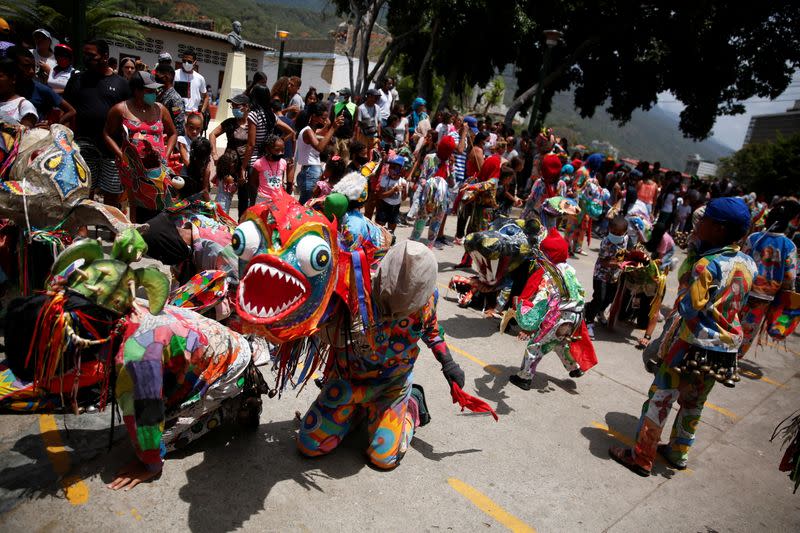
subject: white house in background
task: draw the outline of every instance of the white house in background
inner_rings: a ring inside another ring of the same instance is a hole
[[[695,175],[699,177],[712,176],[716,176],[718,167],[714,162],[703,160],[699,154],[695,154],[687,159],[685,169],[685,173],[691,175]]]
[[[340,43],[333,39],[294,39],[290,38],[285,42],[283,74],[287,76],[298,76],[303,80],[300,93],[303,97],[310,87],[316,88],[318,93],[325,95],[331,92],[335,92],[344,87],[350,87],[349,64],[346,56],[339,51]],[[264,53],[264,70],[270,84],[277,78],[278,69],[280,41],[275,40],[267,42],[271,50]],[[359,61],[354,59],[354,80],[357,76]],[[373,69],[374,63],[370,62],[369,69]]]
[[[170,53],[174,62],[180,63],[180,55],[188,49],[192,49],[197,53],[198,70],[212,87],[213,93],[216,97],[221,87],[227,55],[231,50],[225,34],[174,23],[167,22],[151,17],[134,15],[118,12],[117,15],[135,20],[147,28],[145,39],[133,39],[133,45],[107,38],[110,46],[110,57],[115,57],[119,60],[128,56],[138,58],[151,67],[156,65],[159,53],[165,51]],[[248,81],[258,70],[265,70],[265,53],[274,51],[271,47],[245,40],[246,67]],[[274,82],[274,76],[269,79]]]

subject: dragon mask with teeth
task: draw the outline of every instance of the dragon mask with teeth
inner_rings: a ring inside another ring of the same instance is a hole
[[[339,249],[337,243],[337,225],[318,212],[303,206],[281,189],[270,189],[265,201],[249,209],[232,236],[232,247],[239,258],[240,278],[235,304],[237,313],[242,320],[244,332],[257,334],[277,343],[289,342],[315,333],[336,287]]]
[[[469,234],[466,238],[464,244],[465,250],[473,258],[473,266],[478,273],[478,277],[483,284],[490,287],[498,285],[509,273],[515,269],[531,256],[533,248],[539,244],[546,233],[542,225],[537,219],[524,220],[501,217],[494,220],[488,230]]]

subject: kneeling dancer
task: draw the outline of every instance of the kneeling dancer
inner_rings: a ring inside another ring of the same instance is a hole
[[[436,309],[437,295],[435,291],[437,264],[432,252],[420,243],[407,241],[393,247],[382,260],[372,280],[372,292],[377,311],[376,326],[364,334],[344,324],[346,319],[322,332],[321,337],[331,343],[330,357],[334,358],[321,392],[304,417],[297,440],[299,450],[306,456],[320,456],[333,451],[362,416],[366,417],[370,441],[367,453],[372,464],[381,469],[392,469],[398,465],[408,447],[416,427],[427,422],[427,413],[422,388],[413,385],[413,366],[419,354],[418,342],[422,340],[434,353],[451,388],[464,386],[464,373],[451,356],[437,321]]]

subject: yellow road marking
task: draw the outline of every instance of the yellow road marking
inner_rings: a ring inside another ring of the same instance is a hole
[[[607,433],[610,436],[629,447],[633,447],[635,443],[627,437],[603,424],[596,422],[592,422],[592,424],[595,428],[600,429]]]
[[[60,433],[54,415],[44,414],[39,416],[39,426],[41,435],[44,442],[47,454],[57,475],[62,476],[61,485],[65,492],[67,500],[73,505],[81,505],[87,503],[89,496],[89,488],[78,476],[66,476],[70,470],[70,460],[69,453],[64,447],[60,437]]]
[[[499,375],[503,372],[500,369],[481,360],[469,353],[449,343],[448,342],[448,346],[451,350],[481,366],[485,371],[490,373],[494,375]]]
[[[781,388],[785,388],[785,385],[764,376],[760,376],[754,372],[747,370],[741,370],[738,372],[742,375],[752,379],[756,379],[777,387]]]
[[[632,440],[618,432],[610,428],[606,425],[595,422],[591,422],[594,427],[603,431],[613,438],[625,445],[632,448],[635,444]],[[661,463],[665,463],[664,459],[659,455],[657,453],[655,461]],[[687,468],[681,472],[689,473],[693,473],[692,469]]]
[[[449,478],[448,483],[451,487],[467,499],[480,510],[500,523],[514,533],[536,533],[536,530],[508,512],[495,502],[485,495],[470,485],[455,478]]]
[[[729,410],[722,407],[716,405],[710,402],[705,402],[704,406],[716,411],[734,420],[738,420],[738,416]]]

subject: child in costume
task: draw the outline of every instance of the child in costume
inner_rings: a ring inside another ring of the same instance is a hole
[[[418,186],[409,216],[417,216],[410,239],[419,241],[425,226],[429,225],[428,238],[428,246],[433,247],[448,205],[448,188],[455,185],[454,177],[451,171],[450,159],[456,147],[454,138],[446,134],[438,143],[436,153],[428,154],[423,161]]]
[[[370,331],[371,339],[364,334],[350,331],[346,324],[334,324],[319,336],[331,345],[330,358],[334,358],[320,395],[303,418],[297,441],[300,452],[310,457],[328,454],[337,447],[354,424],[356,416],[364,414],[367,421],[370,443],[367,453],[371,463],[380,469],[391,469],[397,466],[406,451],[417,426],[425,422],[426,408],[421,388],[412,388],[414,364],[420,352],[417,344],[421,340],[433,351],[449,384],[463,387],[464,373],[451,356],[436,317],[437,296],[435,290],[437,266],[435,256],[423,245],[408,240],[390,249],[372,279],[372,296],[377,305],[378,322]]]
[[[741,252],[736,244],[750,229],[750,211],[740,198],[715,198],[706,206],[705,213],[695,230],[699,243],[699,258],[692,268],[687,284],[678,295],[677,316],[659,344],[661,362],[643,407],[634,448],[612,447],[608,453],[614,460],[641,476],[649,476],[656,454],[661,454],[668,463],[678,470],[686,469],[688,453],[691,448],[706,399],[716,380],[733,387],[736,380],[736,359],[743,335],[739,317],[748,297],[757,268],[752,258]],[[673,426],[669,444],[658,445],[667,417],[675,400],[681,405]]]
[[[510,377],[510,382],[524,390],[530,390],[534,373],[543,356],[552,351],[556,352],[571,377],[579,377],[598,362],[583,319],[584,291],[577,279],[574,269],[566,263],[568,255],[568,244],[555,227],[551,229],[549,235],[542,242],[540,247],[545,256],[537,261],[537,268],[532,273],[518,300],[516,319],[521,329],[531,333],[520,371]]]
[[[598,256],[593,273],[593,298],[586,306],[586,324],[590,336],[594,338],[594,320],[598,315],[602,317],[605,310],[611,303],[616,295],[618,283],[621,271],[620,264],[620,259],[625,253],[627,246],[627,236],[628,224],[625,218],[621,216],[616,216],[611,223],[609,233],[602,239]]]
[[[566,183],[563,179],[559,179],[563,169],[568,166],[572,170],[572,165],[562,165],[561,159],[556,154],[548,154],[543,157],[541,168],[541,177],[534,182],[522,213],[522,218],[526,220],[536,217],[540,217],[543,223],[548,229],[554,225],[554,219],[547,217],[542,217],[542,208],[545,201],[551,197],[560,196],[566,196],[567,192],[567,187]]]
[[[784,233],[791,221],[800,215],[800,202],[789,200],[779,203],[770,211],[766,218],[766,231],[753,232],[746,240],[742,250],[755,260],[758,270],[749,299],[742,312],[742,326],[744,337],[739,353],[742,358],[748,351],[764,325],[770,307],[781,300],[780,293],[794,292],[797,275],[797,247]]]

